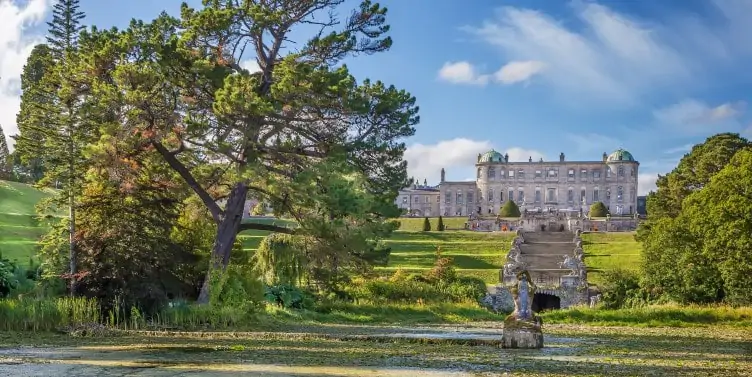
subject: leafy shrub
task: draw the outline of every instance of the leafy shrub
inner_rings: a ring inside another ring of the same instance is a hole
[[[608,214],[608,210],[606,206],[602,202],[598,201],[599,202],[595,202],[590,206],[589,213],[589,217],[604,217]]]
[[[454,281],[456,278],[456,271],[453,265],[453,261],[449,258],[443,257],[439,257],[436,261],[433,268],[427,272],[426,276],[425,276],[428,281],[437,283],[439,282],[448,283]]]
[[[256,216],[263,216],[266,212],[266,208],[264,204],[265,203],[259,202],[252,208],[251,213],[251,215]]]
[[[18,286],[19,282],[15,272],[16,272],[16,268],[15,264],[11,261],[0,256],[0,297],[8,297],[12,291]]]
[[[275,286],[269,286],[265,287],[264,297],[267,302],[274,304],[280,307],[292,309],[309,309],[313,307],[314,303],[313,297],[310,293],[292,285],[279,285]]]
[[[500,217],[509,217],[514,218],[522,216],[519,208],[513,200],[508,200],[501,208],[499,214]]]
[[[475,277],[461,277],[446,286],[445,293],[452,297],[454,301],[469,301],[481,302],[485,297],[487,293],[487,286],[483,280]]]
[[[607,270],[603,272],[602,297],[602,305],[607,309],[631,308],[645,305],[650,300],[641,287],[638,274],[632,271],[621,269],[614,269],[612,270]]]

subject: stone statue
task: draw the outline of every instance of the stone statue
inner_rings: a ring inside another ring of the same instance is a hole
[[[581,250],[582,246],[582,240],[578,238],[575,240],[575,244],[576,248],[580,248]]]
[[[519,320],[528,320],[532,319],[532,311],[531,309],[533,296],[535,289],[532,285],[532,282],[529,282],[526,274],[519,274],[522,276],[518,277],[517,292],[514,298],[515,304],[515,310],[512,314]]]
[[[532,303],[536,288],[532,281],[528,271],[524,270],[516,275],[517,279],[516,283],[508,288],[512,294],[515,307],[514,311],[504,321],[504,327],[502,335],[502,348],[531,348],[538,349],[543,347],[543,337],[541,328],[542,322],[540,318],[532,311]]]

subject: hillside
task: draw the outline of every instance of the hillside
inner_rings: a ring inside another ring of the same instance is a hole
[[[14,182],[0,181],[0,252],[5,257],[25,265],[29,263],[29,258],[34,255],[38,241],[47,229],[35,219],[35,205],[44,198],[50,196],[52,192],[41,191],[29,185]]]

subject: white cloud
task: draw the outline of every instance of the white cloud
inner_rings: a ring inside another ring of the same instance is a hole
[[[536,10],[506,6],[497,10],[496,16],[477,27],[463,28],[500,50],[504,58],[513,61],[536,61],[545,64],[546,69],[539,73],[543,81],[554,87],[559,94],[582,101],[582,95],[587,95],[588,99],[628,105],[641,103],[644,97],[663,91],[674,91],[681,86],[687,87],[719,75],[719,64],[731,61],[730,57],[739,53],[736,44],[741,41],[752,46],[748,39],[732,39],[726,31],[731,30],[732,25],[722,25],[720,33],[718,25],[710,25],[711,18],[700,21],[695,17],[672,13],[651,22],[619,13],[605,6],[590,2],[575,1],[570,8],[575,13],[575,20],[568,16],[557,18]],[[752,15],[752,6],[739,7],[745,17],[737,13],[734,18],[737,29],[747,31],[747,25],[742,21]],[[722,8],[731,6],[729,2],[718,1],[716,5]]]
[[[745,102],[726,103],[712,107],[703,102],[692,99],[688,99],[655,111],[652,114],[660,121],[667,124],[681,125],[704,124],[709,124],[716,123],[735,118],[743,114],[745,105]]]
[[[638,176],[638,195],[640,196],[647,195],[649,192],[657,190],[656,181],[658,177],[658,173],[639,173]]]
[[[502,84],[509,85],[527,81],[533,76],[539,73],[545,69],[545,64],[538,61],[513,61],[508,63],[492,74],[487,74],[481,73],[477,67],[466,61],[461,61],[457,62],[448,62],[443,65],[438,74],[438,79],[455,84],[467,84],[483,86],[492,81]]]
[[[513,61],[505,65],[494,74],[494,78],[495,80],[504,84],[512,84],[520,82],[524,82],[528,80],[533,76],[543,71],[546,65],[542,62],[536,61]]]
[[[438,74],[438,78],[444,81],[456,84],[484,85],[488,83],[489,79],[489,75],[479,74],[477,68],[468,62],[464,61],[460,61],[458,62],[448,62],[443,65]]]
[[[242,61],[241,60],[240,67],[247,70],[251,73],[259,72],[261,70],[259,65],[258,62],[254,59],[250,59]]]
[[[440,172],[443,167],[446,171],[447,180],[454,180],[460,177],[474,176],[474,166],[477,162],[478,155],[493,148],[491,141],[481,141],[461,138],[441,141],[435,144],[428,145],[418,143],[408,146],[404,157],[408,164],[408,175],[414,177],[421,182],[426,178],[430,184],[437,184],[440,179]],[[526,161],[531,157],[535,160],[546,157],[541,152],[517,147],[513,147],[506,150],[498,150],[503,154],[508,153],[511,161]]]
[[[0,56],[0,123],[7,137],[17,134],[16,115],[20,106],[20,76],[27,59],[34,46],[44,40],[42,35],[32,33],[32,29],[42,24],[50,9],[50,0],[31,0],[24,2],[0,0]],[[13,142],[9,139],[9,145]]]

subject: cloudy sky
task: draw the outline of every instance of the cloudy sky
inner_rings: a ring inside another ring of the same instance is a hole
[[[462,180],[472,177],[476,155],[492,148],[509,153],[512,160],[555,158],[563,151],[568,159],[597,160],[602,154],[623,146],[641,162],[640,194],[652,189],[656,175],[668,172],[691,146],[718,132],[736,132],[752,137],[752,117],[747,108],[752,81],[752,39],[747,29],[752,15],[752,0],[615,1],[502,0],[386,0],[395,45],[389,53],[355,59],[347,63],[358,78],[376,78],[412,92],[421,108],[421,121],[406,153],[411,176],[436,184],[442,166],[447,170],[447,179]],[[19,103],[19,74],[32,47],[44,38],[53,0],[0,0],[0,124],[8,135],[16,132],[15,118]],[[86,23],[105,28],[126,26],[131,18],[152,19],[162,10],[176,15],[181,1],[168,0],[150,1],[81,0],[81,9],[87,13]]]

